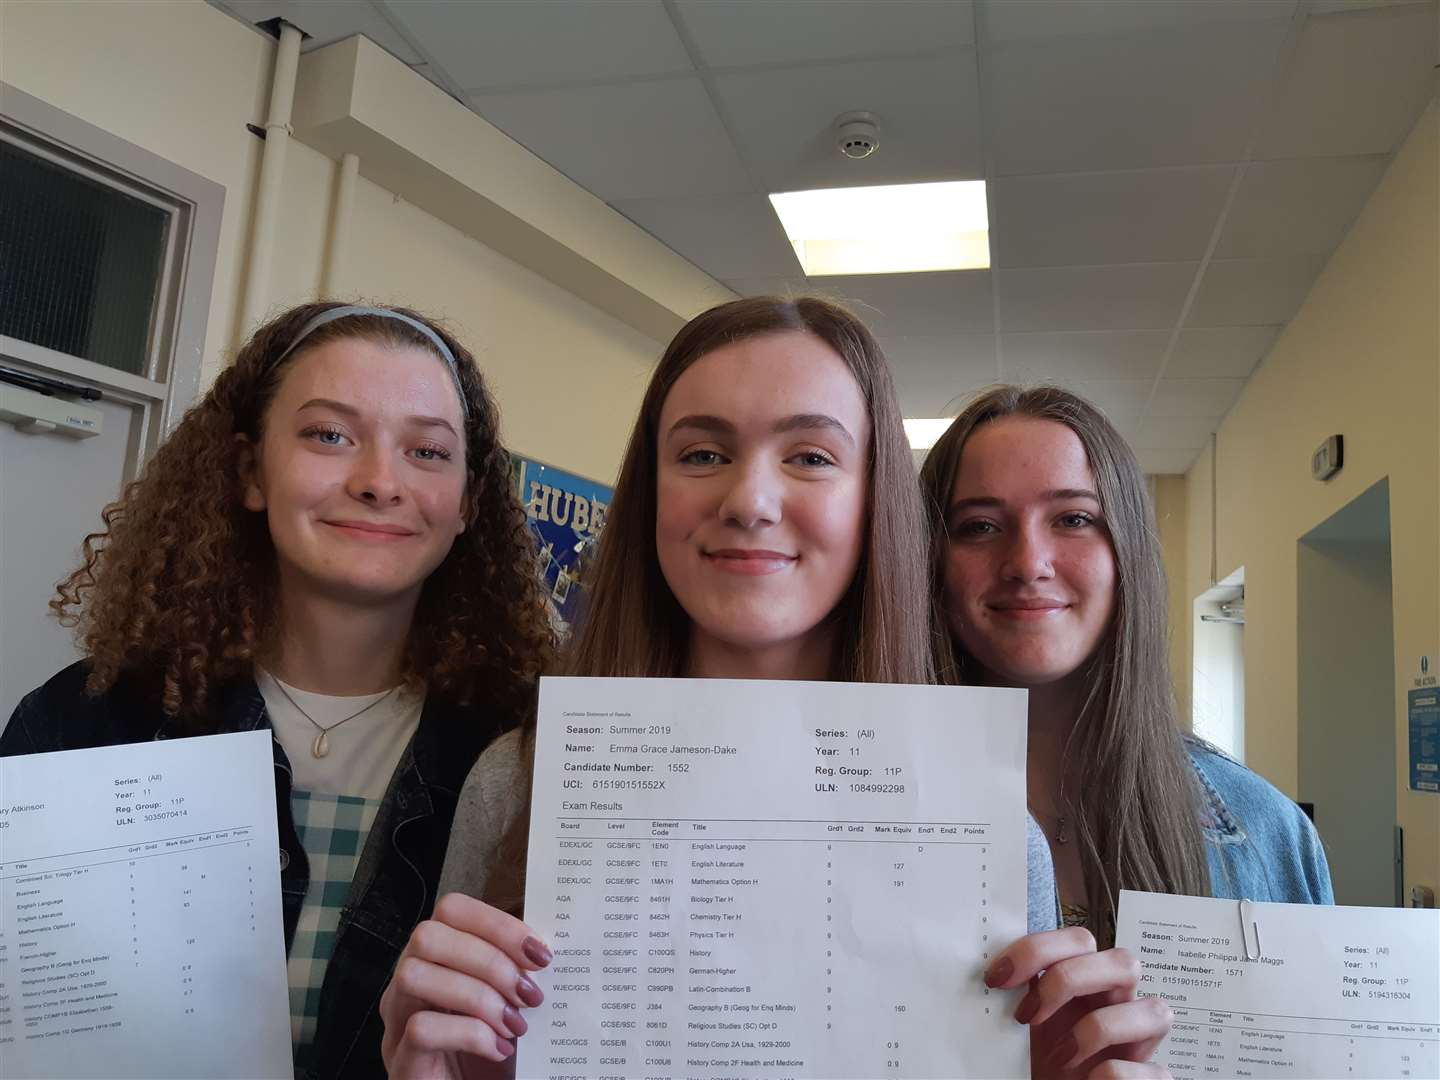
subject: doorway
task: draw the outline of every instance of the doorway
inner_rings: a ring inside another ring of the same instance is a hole
[[[1199,596],[1194,602],[1192,694],[1192,732],[1242,763],[1245,759],[1244,594],[1244,570],[1243,566]]]
[[[1314,821],[1326,848],[1337,904],[1399,907],[1401,886],[1397,884],[1395,668],[1388,480],[1382,480],[1300,539],[1298,546],[1299,793],[1301,799],[1314,805]]]

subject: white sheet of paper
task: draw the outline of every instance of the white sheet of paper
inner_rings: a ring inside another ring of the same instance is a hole
[[[1175,1012],[1172,1031],[1153,1058],[1177,1076],[1318,1078],[1440,1078],[1440,910],[1325,906],[1245,902],[1250,927],[1243,934],[1239,901],[1146,893],[1122,890],[1117,920],[1117,944],[1132,950],[1143,966],[1141,993],[1165,998]]]
[[[288,1077],[293,1075],[284,938],[277,861],[278,844],[271,735],[268,730],[149,742],[0,759],[0,1059],[5,1077]]]
[[[518,1077],[750,1078],[1029,1077],[1028,1035],[1011,1017],[1015,1001],[982,985],[985,960],[1026,932],[1025,694],[1008,690],[798,682],[677,679],[544,679],[541,686],[525,916],[555,947],[555,962],[537,978],[547,994],[520,1043]]]

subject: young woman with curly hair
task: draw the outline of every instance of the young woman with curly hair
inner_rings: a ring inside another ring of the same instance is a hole
[[[0,738],[0,754],[12,755],[271,727],[281,848],[278,858],[289,966],[297,1076],[383,1075],[378,997],[409,933],[431,911],[460,785],[484,746],[524,717],[552,642],[522,511],[512,490],[508,455],[498,441],[496,409],[471,356],[445,329],[412,311],[318,303],[294,308],[260,328],[103,517],[104,529],[85,538],[83,563],[61,586],[51,607],[77,630],[85,657],[24,698]],[[331,843],[330,821],[345,822],[348,845]]]
[[[869,330],[849,312],[821,299],[754,297],[718,306],[694,318],[671,342],[653,375],[633,430],[590,577],[587,606],[563,666],[571,675],[783,679],[913,683],[934,682],[926,529],[910,451],[888,365]],[[467,1078],[512,1076],[515,1039],[528,1030],[521,1009],[540,1004],[551,952],[521,919],[534,729],[528,724],[488,747],[464,785],[434,916],[416,929],[380,1005],[386,1028],[384,1054],[393,1075]],[[1015,986],[1035,978],[1034,1007],[1015,1018],[1031,1025],[1035,1076],[1057,1077],[1153,1075],[1144,1061],[1170,1026],[1164,1004],[1136,1000],[1138,968],[1121,950],[1098,953],[1086,930],[1056,930],[1053,870],[1044,838],[1032,823],[1028,844],[1030,933],[992,963],[991,985]]]

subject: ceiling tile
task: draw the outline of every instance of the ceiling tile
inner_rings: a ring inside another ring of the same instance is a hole
[[[802,274],[791,276],[734,277],[721,279],[723,283],[741,297],[766,295],[785,296],[810,295],[816,291]]]
[[[713,68],[769,64],[793,64],[811,61],[902,54],[967,46],[973,43],[973,14],[969,0],[935,3],[931,0],[731,0],[722,4],[709,0],[678,0],[677,9],[705,63]]]
[[[1283,259],[1241,260],[1216,260],[1209,264],[1187,322],[1188,326],[1254,326],[1287,323],[1301,305],[1327,259],[1323,256],[1303,256]]]
[[[1143,330],[1005,334],[1002,339],[1005,379],[1027,383],[1066,379],[1150,379],[1157,374],[1170,334],[1163,330]]]
[[[1100,409],[1115,422],[1122,423],[1126,418],[1135,417],[1143,411],[1151,392],[1152,380],[1104,380],[1058,379],[1051,381],[1081,396]]]
[[[1197,260],[1204,254],[1234,172],[1231,166],[1200,167],[1002,178],[991,184],[992,262],[1000,267],[1086,265],[1104,263]]]
[[[958,414],[963,402],[997,381],[993,335],[958,333],[936,338],[901,337],[881,340],[895,380],[903,414],[908,417],[938,417]]]
[[[993,314],[989,271],[954,271],[956,272],[826,277],[809,279],[810,290],[844,299],[882,341],[901,336],[922,337],[941,337],[960,332],[993,332]]]
[[[457,3],[452,0],[390,0],[385,6],[391,17],[402,23],[457,85],[470,91],[519,86],[535,87],[592,80],[617,79],[691,72],[692,64],[660,0],[629,0],[623,3],[595,3],[590,0],[486,0],[482,3]],[[332,3],[323,6],[350,7]]]
[[[1257,145],[1256,158],[1280,158],[1388,153],[1397,150],[1437,85],[1433,68],[1440,56],[1440,32],[1435,5],[1403,5],[1308,18],[1273,115]]]
[[[1142,419],[1141,415],[1106,413],[1106,417],[1125,441],[1133,449],[1135,436],[1138,432]]]
[[[760,195],[724,195],[674,199],[620,200],[611,205],[681,255],[715,278],[801,275],[801,268],[767,197]]]
[[[1249,166],[1229,215],[1216,252],[1218,258],[1262,258],[1306,254],[1328,254],[1335,249],[1375,188],[1390,159],[1385,154],[1354,157],[1257,162]]]
[[[989,38],[997,41],[1125,34],[1226,23],[1290,19],[1297,0],[1146,0],[1142,3],[1135,0],[1026,0],[1022,2],[997,3],[987,6]]]
[[[997,175],[1164,166],[1237,160],[1243,153],[1255,105],[1268,88],[1272,64],[1287,27],[1283,20],[1206,26],[1160,35],[1077,38],[1060,41],[996,43],[990,56],[986,118]]]
[[[959,271],[955,272],[818,278],[766,276],[726,278],[723,283],[740,295],[820,296],[838,302],[852,310],[886,347],[898,338],[935,339],[979,333],[989,336],[992,330],[990,276],[988,271]]]
[[[1167,377],[1180,379],[1197,378],[1246,378],[1252,373],[1278,337],[1281,326],[1248,326],[1205,328],[1188,328],[1181,331],[1165,372]]]
[[[1246,384],[1244,379],[1186,379],[1166,378],[1159,381],[1147,412],[1149,417],[1172,418],[1219,418],[1224,416],[1234,404]]]
[[[1052,330],[1163,329],[1173,327],[1197,268],[1195,263],[1158,263],[1074,268],[1015,269],[998,271],[1002,328],[1005,332]]]
[[[983,174],[976,94],[977,85],[973,53],[963,49],[952,54],[918,59],[873,61],[716,75],[715,80],[720,102],[743,155],[768,193],[829,187],[977,178]],[[869,110],[879,118],[880,149],[859,162],[845,157],[836,148],[832,125],[839,114],[854,110]]]
[[[1145,473],[1152,475],[1184,475],[1197,458],[1201,448],[1193,449],[1169,450],[1148,448],[1136,450],[1136,454]]]
[[[743,192],[752,187],[698,77],[601,86],[474,96],[471,100],[477,112],[566,175],[606,201]]]
[[[1141,423],[1134,442],[1135,446],[1148,449],[1198,450],[1207,444],[1212,433],[1217,429],[1219,422],[1218,418],[1194,417],[1146,417]]]

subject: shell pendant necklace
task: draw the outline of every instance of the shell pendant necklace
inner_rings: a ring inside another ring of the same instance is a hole
[[[369,711],[393,695],[399,687],[393,687],[378,698],[356,712],[326,727],[319,724],[295,700],[280,681],[272,676],[272,680],[285,698],[318,732],[312,743],[311,748],[312,756],[317,759],[323,758],[329,754],[328,736],[329,732]]]

